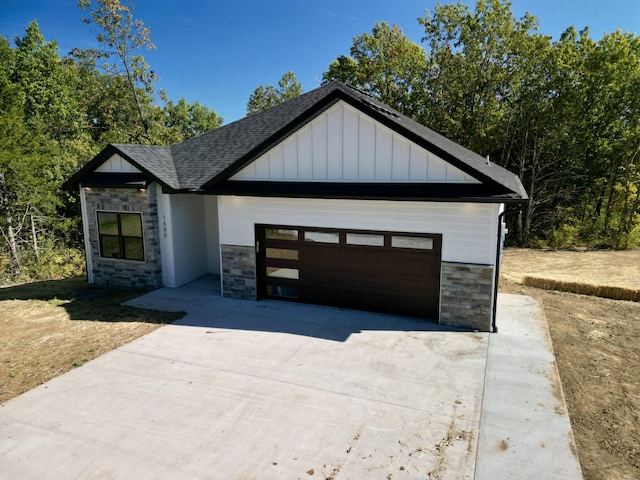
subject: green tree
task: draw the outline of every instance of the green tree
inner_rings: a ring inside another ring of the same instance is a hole
[[[0,72],[0,228],[10,257],[12,274],[17,274],[21,271],[18,238],[26,217],[34,209],[40,212],[49,213],[53,212],[59,203],[52,180],[54,166],[51,161],[55,153],[51,142],[40,131],[28,127],[25,122],[26,94],[20,90],[20,85],[12,83],[6,73],[8,69],[2,68]],[[0,37],[0,63],[5,66],[12,64],[15,54],[5,38]]]
[[[580,132],[579,154],[583,163],[584,175],[587,180],[580,203],[579,216],[582,222],[584,236],[589,236],[604,246],[620,248],[629,244],[631,234],[638,222],[638,199],[637,187],[640,176],[638,165],[640,110],[640,39],[632,34],[617,32],[605,35],[596,43],[583,34],[576,44],[580,55],[580,69],[574,87],[575,92],[576,132]]]
[[[87,126],[97,144],[124,142],[164,144],[175,143],[220,126],[223,120],[215,111],[197,102],[189,104],[182,98],[176,103],[166,99],[166,94],[161,90],[157,96],[154,86],[158,77],[138,51],[145,49],[156,49],[150,38],[150,31],[141,20],[135,18],[133,14],[134,6],[129,0],[97,0],[94,8],[90,0],[78,0],[79,6],[90,11],[90,18],[83,18],[84,23],[97,25],[100,29],[96,37],[100,47],[84,50],[75,49],[72,53],[78,61],[76,67],[82,80],[88,122]],[[159,96],[164,105],[159,105],[155,97]]]
[[[223,118],[218,115],[215,111],[201,104],[197,101],[193,103],[188,103],[183,97],[176,102],[167,101],[162,108],[158,107],[156,114],[161,117],[154,123],[158,127],[158,131],[153,135],[164,144],[171,144],[180,142],[210,130],[220,127],[223,123]]]
[[[82,119],[76,95],[78,83],[70,68],[61,61],[56,41],[47,42],[36,21],[32,21],[27,27],[25,35],[15,39],[16,48],[12,63],[8,66],[10,70],[10,81],[18,86],[25,96],[24,112],[26,123],[38,128],[45,128],[50,138],[61,139],[75,134]]]
[[[511,4],[505,0],[477,0],[473,12],[465,4],[437,5],[432,12],[428,11],[419,21],[426,31],[423,40],[427,45],[428,58],[427,81],[428,102],[422,121],[456,141],[483,155],[490,153],[493,148],[492,141],[503,114],[503,106],[509,102],[520,81],[518,51],[528,35],[535,32],[537,19],[527,13],[521,19],[516,19],[511,12]]]
[[[398,26],[376,22],[371,34],[367,33],[354,37],[349,56],[340,56],[330,64],[329,68],[323,75],[323,81],[339,80],[367,92],[386,104],[409,116],[417,117],[422,108],[422,104],[425,100],[424,81],[427,67],[425,51],[421,46],[409,40]]]
[[[284,74],[278,82],[278,86],[269,85],[267,86],[261,85],[254,90],[249,99],[247,105],[247,114],[251,115],[267,109],[274,106],[296,97],[302,93],[302,84],[298,82],[294,72],[290,71]]]
[[[141,141],[151,142],[148,112],[153,102],[152,96],[154,92],[153,85],[158,78],[154,71],[150,69],[143,56],[135,53],[141,49],[155,49],[155,45],[151,42],[149,28],[145,27],[143,22],[133,16],[133,6],[129,0],[97,0],[95,8],[90,10],[90,17],[83,18],[83,22],[97,25],[99,29],[96,38],[100,47],[85,50],[75,49],[72,54],[83,63],[94,66],[100,61],[104,62],[101,66],[104,72],[115,78],[123,79],[126,95],[117,103],[124,108],[122,101],[126,100],[136,112],[137,117],[129,117],[129,129],[134,137]],[[78,0],[78,4],[82,10],[91,8],[91,0]]]
[[[507,217],[521,245],[544,243],[563,247],[580,244],[620,248],[640,244],[640,172],[638,166],[640,151],[640,38],[630,33],[614,32],[596,42],[589,37],[588,28],[578,33],[572,26],[556,41],[537,32],[537,19],[528,13],[520,18],[515,18],[508,0],[477,0],[473,9],[461,3],[437,6],[419,19],[425,33],[423,40],[426,50],[408,41],[397,27],[376,23],[372,33],[355,37],[350,56],[342,56],[332,62],[324,76],[325,81],[338,79],[358,87],[442,134],[518,174],[529,194],[529,199],[514,222],[514,216]]]

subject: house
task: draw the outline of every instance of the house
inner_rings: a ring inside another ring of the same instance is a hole
[[[177,287],[207,274],[220,274],[223,296],[245,299],[274,298],[418,316],[451,326],[482,331],[492,330],[505,206],[525,201],[527,194],[515,175],[393,110],[361,91],[339,82],[332,82],[284,103],[173,146],[110,144],[67,182],[66,186],[80,191],[88,276],[90,283],[143,287]]]

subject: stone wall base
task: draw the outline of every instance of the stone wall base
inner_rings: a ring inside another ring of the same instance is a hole
[[[223,296],[233,298],[255,300],[257,299],[256,267],[256,257],[254,247],[225,245],[221,245],[222,290]]]
[[[148,189],[142,190],[127,188],[92,188],[85,191],[85,206],[87,214],[89,241],[84,247],[89,250],[91,256],[93,283],[100,285],[108,285],[122,287],[145,288],[155,289],[162,286],[162,272],[160,256],[159,234],[156,184],[152,183]],[[142,222],[145,260],[141,261],[107,258],[100,257],[99,236],[96,211],[129,212],[142,213]]]
[[[494,266],[441,262],[441,291],[440,314],[440,324],[453,327],[487,332],[491,330],[492,302],[493,298],[492,291],[494,271]]]

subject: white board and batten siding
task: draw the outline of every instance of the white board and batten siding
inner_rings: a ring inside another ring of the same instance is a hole
[[[158,215],[161,252],[163,286],[177,287],[207,274],[209,269],[208,258],[208,241],[205,211],[205,201],[203,196],[178,194],[169,195],[162,193],[159,188],[158,199]],[[212,247],[217,253],[218,245]]]
[[[431,153],[347,104],[341,101],[234,175],[229,180],[257,181],[365,182],[481,183],[475,179]]]
[[[220,229],[220,243],[226,245],[253,246],[255,239],[254,224],[267,224],[333,228],[390,231],[435,234],[443,234],[442,261],[490,265],[495,265],[499,204],[354,200],[308,199],[294,199],[233,196],[221,196],[218,200],[218,210]]]
[[[96,172],[107,173],[140,173],[140,170],[135,167],[117,154],[114,154],[106,161],[95,170]]]

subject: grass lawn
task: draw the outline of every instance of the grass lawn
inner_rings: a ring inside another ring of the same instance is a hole
[[[0,403],[4,402],[90,360],[148,333],[162,325],[180,318],[183,314],[154,311],[122,306],[122,302],[145,293],[139,290],[108,289],[91,286],[82,278],[46,281],[0,288],[0,382]]]

